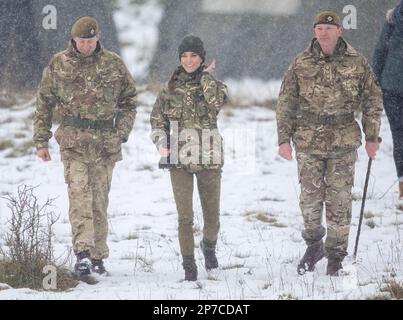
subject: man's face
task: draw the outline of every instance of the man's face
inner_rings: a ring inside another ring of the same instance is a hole
[[[343,32],[343,28],[335,25],[325,24],[319,24],[315,26],[314,30],[314,34],[322,48],[331,48],[336,46],[338,40],[341,36]]]
[[[99,35],[98,33],[95,37],[91,38],[88,39],[75,37],[74,40],[76,42],[76,46],[79,52],[85,56],[89,56],[95,51],[97,44],[98,39],[99,41]]]

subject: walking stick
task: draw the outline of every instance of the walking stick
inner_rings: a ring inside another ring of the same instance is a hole
[[[360,215],[357,233],[354,251],[354,261],[356,258],[357,252],[362,223],[366,198],[367,191],[370,173],[372,163],[372,159],[370,158],[369,157],[366,176],[363,193]],[[381,143],[382,139],[378,136],[378,142]]]

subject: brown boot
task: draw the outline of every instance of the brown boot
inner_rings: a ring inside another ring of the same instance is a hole
[[[338,258],[333,257],[329,257],[328,260],[327,271],[327,275],[334,276],[338,276],[340,275],[339,272],[342,268],[342,260]]]

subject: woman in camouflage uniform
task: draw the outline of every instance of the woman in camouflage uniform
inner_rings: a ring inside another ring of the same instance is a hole
[[[174,72],[166,87],[159,94],[151,114],[152,138],[163,158],[160,163],[160,167],[169,168],[173,191],[178,213],[179,240],[185,273],[185,280],[193,281],[197,280],[197,268],[194,257],[193,213],[192,200],[194,181],[196,175],[198,189],[202,207],[204,221],[203,238],[200,243],[205,259],[205,266],[207,270],[213,269],[218,267],[215,251],[219,227],[219,214],[221,171],[223,164],[222,139],[217,129],[217,116],[227,97],[227,87],[212,76],[215,66],[215,60],[208,67],[203,64],[205,60],[205,52],[202,40],[196,36],[190,35],[183,39],[178,49],[179,53],[180,65]]]

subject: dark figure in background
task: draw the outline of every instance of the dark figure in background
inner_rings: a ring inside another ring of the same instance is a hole
[[[374,53],[373,69],[376,76],[380,82],[383,94],[384,104],[384,108],[390,124],[393,142],[393,152],[397,173],[399,180],[399,191],[398,208],[403,211],[403,0],[402,0],[398,6],[388,11],[385,22]]]

